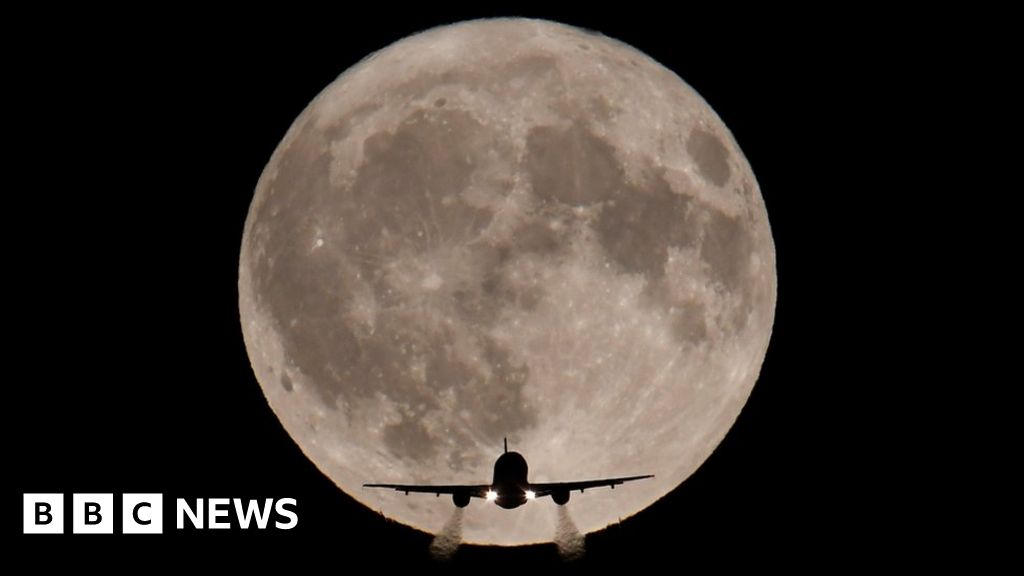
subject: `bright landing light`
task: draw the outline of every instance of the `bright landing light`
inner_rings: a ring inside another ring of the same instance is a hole
[[[535,492],[531,490],[527,490],[525,493],[526,498],[529,500],[533,500],[537,497],[536,496]]]
[[[498,498],[496,497],[498,496],[496,492],[492,490],[488,490],[486,493],[486,500],[489,501],[494,501]]]

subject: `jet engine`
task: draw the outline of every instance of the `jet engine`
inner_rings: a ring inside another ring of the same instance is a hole
[[[552,499],[555,503],[559,505],[563,505],[567,504],[570,498],[570,494],[568,490],[554,490],[551,495]]]

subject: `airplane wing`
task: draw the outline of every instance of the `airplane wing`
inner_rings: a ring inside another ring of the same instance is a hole
[[[535,493],[536,497],[541,497],[548,496],[556,492],[562,492],[567,493],[578,490],[582,493],[585,489],[609,486],[613,489],[617,485],[632,481],[654,477],[654,475],[640,475],[635,476],[573,482],[545,483],[531,483],[530,487]]]
[[[392,489],[398,491],[403,492],[407,495],[410,493],[432,493],[436,495],[447,494],[453,495],[457,494],[480,498],[486,498],[486,494],[490,487],[489,485],[421,485],[387,484],[369,483],[363,485],[363,487]]]

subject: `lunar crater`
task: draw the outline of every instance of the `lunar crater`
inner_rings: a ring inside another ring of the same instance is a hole
[[[715,135],[705,130],[698,128],[692,131],[687,140],[686,149],[695,162],[701,175],[717,186],[722,187],[728,182],[731,172],[729,164],[727,149]]]

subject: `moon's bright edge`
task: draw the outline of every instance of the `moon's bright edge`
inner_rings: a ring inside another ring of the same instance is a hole
[[[440,529],[453,508],[450,498],[361,489],[363,482],[487,483],[504,436],[529,460],[531,481],[563,481],[652,473],[655,479],[574,495],[568,507],[583,532],[593,531],[636,513],[679,485],[710,455],[736,419],[755,382],[770,339],[776,299],[775,250],[760,189],[736,141],[707,103],[674,74],[637,50],[609,38],[546,21],[500,18],[436,28],[400,41],[360,62],[327,87],[294,122],[259,179],[245,227],[240,256],[239,297],[243,332],[253,369],[273,410],[304,453],[345,492],[388,517],[432,533]],[[464,536],[467,542],[512,545],[550,541],[554,535],[555,505],[546,499],[509,511],[476,499],[465,512]]]

